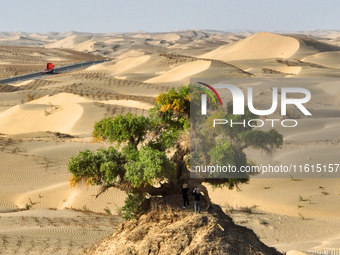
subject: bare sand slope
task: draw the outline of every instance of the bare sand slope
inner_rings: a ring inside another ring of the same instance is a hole
[[[95,144],[87,142],[82,139],[78,142],[72,140],[59,138],[52,133],[33,133],[31,136],[27,135],[15,135],[10,138],[2,138],[1,141],[3,147],[0,156],[4,166],[9,172],[1,172],[1,184],[2,188],[1,197],[1,211],[11,210],[19,208],[24,209],[29,205],[32,209],[43,208],[52,208],[56,209],[71,208],[75,208],[82,209],[84,206],[92,211],[103,212],[106,205],[114,214],[122,204],[126,193],[113,190],[96,199],[92,196],[99,192],[98,187],[88,187],[84,184],[72,189],[68,182],[70,175],[67,170],[67,162],[71,156],[75,156],[81,151],[88,149],[93,150],[105,146],[102,144]],[[17,137],[25,140],[20,142],[16,140]],[[10,183],[16,187],[14,190]]]
[[[303,60],[303,61],[317,64],[332,68],[340,68],[340,52],[335,51],[333,52],[328,52],[318,53],[314,55],[308,56],[301,60]]]
[[[113,75],[122,75],[129,70],[138,66],[149,60],[150,56],[148,55],[144,55],[146,56],[134,57],[130,57],[120,61],[117,63],[109,63],[111,62],[100,64],[102,65],[98,65],[88,68],[88,70],[106,70],[110,71]]]
[[[75,50],[80,51],[89,51],[96,50],[96,46],[98,46],[98,44],[95,39],[92,38],[86,41],[84,41],[78,44],[74,44],[76,45],[72,48]]]
[[[60,211],[46,210],[40,210],[5,213],[0,213],[0,233],[1,239],[0,243],[1,247],[0,254],[6,255],[7,254],[78,254],[83,250],[92,246],[94,240],[98,241],[110,235],[119,223],[120,219],[116,217],[109,217],[90,213],[67,210]]]
[[[92,196],[99,192],[98,188],[82,186],[72,189],[68,183],[69,175],[66,164],[69,157],[77,155],[80,150],[88,149],[92,150],[104,146],[100,144],[92,144],[83,140],[77,142],[61,138],[52,133],[27,133],[0,139],[1,148],[0,157],[2,164],[0,175],[1,194],[0,199],[0,239],[1,247],[0,254],[78,254],[84,249],[90,247],[97,241],[110,235],[121,219],[112,216],[108,216],[105,210],[115,215],[125,199],[125,193],[112,190],[97,199]],[[76,212],[65,208],[74,208],[84,212]],[[87,213],[89,209],[103,214]]]
[[[240,41],[224,45],[212,51],[200,56],[201,58],[216,59],[231,63],[245,71],[250,73],[257,77],[273,77],[277,76],[286,77],[291,77],[295,76],[300,77],[339,77],[339,73],[338,68],[337,58],[340,47],[336,46],[315,39],[300,35],[280,35],[262,32],[255,34]],[[278,65],[275,61],[282,64]]]
[[[127,54],[123,54],[128,57],[93,66],[87,69],[88,71],[99,72],[105,70],[108,76],[113,76],[117,79],[126,80],[133,80],[142,82],[148,84],[155,84],[169,86],[178,86],[190,83],[190,78],[199,77],[212,78],[216,76],[227,77],[246,77],[250,75],[236,67],[220,61],[211,60],[204,60],[186,56],[167,54],[156,54],[131,57]],[[135,52],[131,52],[131,54],[135,54]],[[126,90],[124,93],[128,93]]]
[[[76,35],[72,35],[70,36],[65,38],[61,40],[56,41],[56,42],[45,45],[46,48],[71,48],[69,49],[75,48],[80,44],[85,42],[91,39],[93,37],[91,36]]]
[[[33,102],[23,105],[15,106],[2,113],[0,117],[0,131],[7,134],[13,134],[29,132],[44,131],[60,132],[65,133],[70,133],[74,124],[79,120],[83,113],[83,109],[78,103],[68,103],[66,95],[58,95],[64,97],[66,101],[61,102],[54,97],[50,98],[43,100],[37,100],[37,102]],[[54,105],[48,106],[48,102],[55,101]],[[17,125],[19,120],[20,120],[21,125]]]
[[[8,134],[16,134],[30,132],[46,131],[66,133],[74,135],[75,134],[72,130],[74,126],[82,117],[86,117],[84,110],[84,106],[80,104],[88,102],[90,100],[85,100],[81,97],[65,93],[61,93],[54,96],[46,96],[22,105],[15,106],[1,113],[0,120],[0,132]],[[97,115],[98,120],[105,115],[100,114],[100,109],[92,104],[92,112]],[[93,127],[84,125],[82,130],[78,129],[79,133],[88,133]],[[20,119],[21,125],[17,125]]]
[[[161,34],[153,36],[152,38],[160,40],[171,41],[178,41],[176,40],[180,39],[180,35],[179,35],[175,33],[161,33]]]
[[[106,70],[111,75],[118,79],[122,79],[135,80],[147,83],[154,83],[158,84],[161,83],[181,80],[191,76],[196,73],[200,73],[202,70],[206,70],[209,66],[209,61],[196,61],[196,59],[183,56],[181,57],[174,57],[170,55],[160,54],[144,55],[140,56],[140,52],[133,52],[135,51],[125,53],[119,58],[116,61],[108,62],[88,68],[89,71],[102,70]],[[130,54],[134,55],[137,54],[137,56],[130,56]]]
[[[46,38],[39,38],[31,36],[32,37],[23,36],[19,36],[13,35],[15,36],[7,36],[3,38],[0,38],[0,45],[22,46],[26,46],[33,47],[31,46],[39,47],[42,45],[43,45],[47,44],[51,42],[51,40],[46,40]]]
[[[225,61],[245,59],[254,59],[277,58],[287,58],[291,56],[299,50],[300,45],[297,39],[289,37],[266,32],[261,32],[247,38],[241,41],[235,43],[222,46],[211,52],[204,54],[199,57],[203,58],[214,59]]]
[[[146,80],[145,82],[149,83],[166,82],[171,82],[185,79],[190,77],[195,74],[202,72],[209,68],[211,63],[210,61],[206,61],[201,60],[190,63],[187,63],[173,69],[161,75],[151,79]]]

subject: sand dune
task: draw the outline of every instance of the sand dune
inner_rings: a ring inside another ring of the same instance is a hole
[[[333,52],[328,52],[318,53],[314,55],[308,56],[301,60],[308,62],[317,64],[332,68],[340,68],[340,52],[335,52],[337,51]]]
[[[91,39],[93,37],[91,36],[73,35],[70,36],[56,42],[45,45],[46,48],[74,48],[80,44],[85,42]]]
[[[8,134],[13,134],[29,132],[44,131],[71,133],[72,127],[79,119],[83,113],[83,108],[78,104],[71,101],[75,100],[70,100],[73,95],[61,94],[51,97],[45,97],[41,99],[33,101],[23,105],[15,106],[0,114],[0,132]],[[21,125],[17,125],[20,121]]]
[[[145,55],[147,56],[134,57],[130,57],[120,61],[117,63],[111,63],[109,62],[98,65],[88,68],[88,70],[98,70],[96,69],[104,70],[102,69],[112,72],[113,75],[121,75],[128,71],[130,69],[142,64],[147,61],[150,57],[150,56]]]
[[[302,68],[302,70],[295,76],[297,77],[312,78],[310,77],[319,78],[321,77],[326,78],[330,78],[330,77],[334,78],[338,78],[340,77],[340,73],[338,69],[322,68],[316,68],[304,67],[306,68]]]
[[[44,38],[33,38],[21,36],[12,36],[14,37],[10,37],[0,38],[0,45],[22,46],[28,46],[33,47],[31,46],[39,47],[43,45],[47,44],[51,41],[49,40],[46,41]]]
[[[105,116],[105,111],[99,107],[95,105],[95,101],[87,99],[68,93],[60,93],[54,96],[46,96],[22,105],[15,106],[5,111],[0,113],[0,132],[8,134],[16,134],[44,131],[59,132],[74,135],[91,133],[95,121],[98,121]],[[110,105],[113,105],[135,107],[148,110],[153,106],[151,104],[130,100],[125,101],[115,100],[110,100],[103,103]],[[17,125],[20,121],[21,125]]]
[[[79,51],[88,51],[95,50],[95,47],[94,47],[96,43],[93,39],[92,37],[90,40],[88,40],[76,45],[73,49]]]
[[[166,34],[162,34],[154,36],[152,37],[155,39],[169,41],[175,41],[179,39],[180,37],[180,35],[173,33],[168,33]]]
[[[295,39],[287,36],[278,35],[273,33],[261,32],[247,38],[239,42],[222,46],[217,49],[213,51],[200,56],[202,58],[215,59],[225,61],[245,59],[254,59],[277,58],[287,58],[291,56],[298,51],[300,46],[299,42]]]
[[[191,63],[187,63],[173,69],[169,71],[154,78],[146,80],[145,82],[149,83],[166,82],[171,82],[185,79],[195,74],[199,73],[208,69],[212,62],[208,61],[199,60]]]

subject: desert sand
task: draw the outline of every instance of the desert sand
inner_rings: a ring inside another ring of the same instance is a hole
[[[110,61],[81,70],[8,85],[0,85],[0,157],[1,161],[0,182],[0,254],[77,254],[111,234],[120,221],[119,211],[124,202],[125,193],[114,189],[109,190],[96,199],[99,188],[80,185],[75,188],[69,187],[67,165],[69,158],[84,149],[94,150],[103,147],[109,147],[109,143],[94,143],[91,136],[94,123],[105,117],[129,113],[147,116],[156,96],[160,93],[189,83],[191,78],[250,78],[256,96],[259,100],[258,106],[267,109],[271,94],[265,82],[268,78],[277,79],[279,86],[293,86],[309,88],[313,96],[306,106],[313,114],[313,118],[305,117],[295,111],[290,112],[299,122],[297,129],[277,128],[284,136],[284,146],[269,156],[255,150],[247,150],[247,155],[257,163],[307,162],[311,164],[339,163],[340,93],[338,82],[334,78],[340,77],[339,55],[340,49],[339,31],[300,32],[292,34],[256,33],[231,33],[215,31],[187,31],[168,33],[118,33],[96,34],[78,32],[35,34],[20,32],[0,33],[0,78],[8,77],[41,70],[48,60],[61,65],[88,60],[108,58]],[[291,254],[324,248],[339,248],[340,206],[340,187],[336,178],[302,178],[294,176],[290,178],[252,178],[249,183],[240,187],[241,191],[209,188],[211,199],[229,213],[236,223],[253,229],[262,242],[279,250]],[[240,82],[240,86],[244,91],[249,84]],[[281,118],[276,111],[273,116]]]

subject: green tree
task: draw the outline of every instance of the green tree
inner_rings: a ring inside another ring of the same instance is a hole
[[[118,145],[117,146],[92,152],[87,150],[80,152],[78,156],[72,157],[68,164],[68,168],[72,175],[71,182],[72,187],[83,180],[90,185],[102,185],[102,190],[97,196],[112,186],[126,191],[129,195],[123,208],[125,218],[137,217],[136,209],[147,208],[145,196],[167,196],[179,193],[180,188],[183,183],[189,183],[189,187],[200,186],[205,194],[205,198],[210,202],[209,196],[202,183],[206,182],[220,186],[224,185],[230,188],[248,181],[248,175],[241,178],[226,178],[217,176],[213,178],[200,177],[195,179],[190,179],[190,161],[208,164],[219,162],[223,164],[230,164],[238,167],[251,164],[243,151],[246,147],[252,147],[270,152],[281,146],[283,137],[274,130],[266,132],[247,127],[240,126],[229,128],[212,128],[207,125],[212,118],[232,118],[236,121],[240,118],[252,119],[256,117],[247,108],[244,116],[232,116],[232,104],[227,105],[227,112],[213,105],[213,100],[208,100],[209,109],[213,109],[213,112],[202,118],[195,118],[191,123],[195,128],[191,135],[192,140],[191,147],[192,151],[190,155],[190,115],[199,116],[197,112],[190,110],[190,97],[199,99],[202,91],[194,87],[184,86],[177,90],[173,89],[158,96],[154,108],[150,109],[148,117],[136,116],[129,114],[124,116],[118,115],[114,118],[109,117],[98,122],[94,125],[93,137],[97,140],[107,140]]]
[[[113,119],[110,117],[102,120],[95,124],[94,130],[92,135],[96,140],[107,139],[111,142],[117,142],[119,145],[123,142],[129,142],[130,146],[137,147],[139,143],[144,141],[146,134],[150,128],[150,120],[143,116],[135,116],[129,113],[125,116],[118,115]]]

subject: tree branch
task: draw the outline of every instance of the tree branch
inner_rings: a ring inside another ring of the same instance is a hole
[[[107,186],[102,186],[102,187],[99,193],[95,195],[91,195],[93,196],[97,199],[102,193],[106,192],[109,188],[114,187],[116,187],[114,185],[111,185]]]

